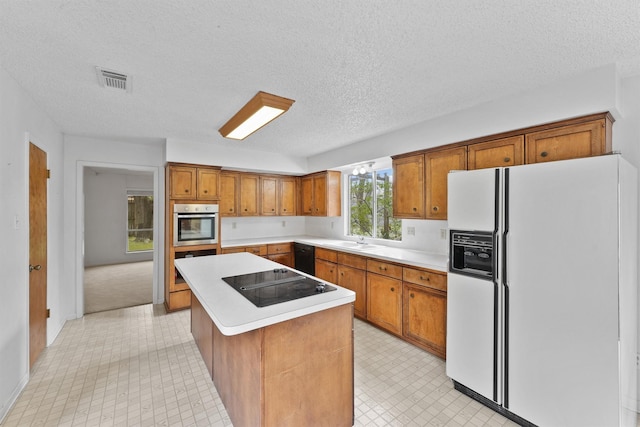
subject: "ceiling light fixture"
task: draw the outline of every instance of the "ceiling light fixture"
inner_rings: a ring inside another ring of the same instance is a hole
[[[226,138],[242,140],[288,110],[295,101],[260,91],[231,118],[219,129],[220,134]]]
[[[373,170],[373,166],[376,162],[369,162],[368,164],[356,165],[353,170],[352,174],[355,175],[363,175],[367,173],[369,173]]]

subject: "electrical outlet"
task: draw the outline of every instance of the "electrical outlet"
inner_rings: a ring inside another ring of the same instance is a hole
[[[440,237],[442,240],[446,240],[447,234],[447,229],[440,229]]]
[[[282,227],[286,227],[286,221],[282,221]]]
[[[232,229],[236,229],[237,227],[237,226],[236,222],[232,222]]]
[[[407,228],[407,234],[410,235],[415,236],[415,227],[411,226],[410,226],[408,227]]]

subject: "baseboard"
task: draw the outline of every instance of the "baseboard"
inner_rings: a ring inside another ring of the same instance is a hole
[[[26,386],[29,380],[29,371],[26,374],[18,384],[13,391],[10,396],[9,400],[0,407],[0,424],[2,424],[5,418],[13,406],[23,390]]]

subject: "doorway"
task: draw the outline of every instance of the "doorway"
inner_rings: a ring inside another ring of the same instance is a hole
[[[48,177],[47,164],[47,153],[30,142],[29,147],[29,361],[31,369],[46,345],[47,323],[48,314],[47,309],[47,181]]]
[[[84,314],[152,303],[154,299],[154,249],[158,242],[154,241],[157,211],[154,207],[154,173],[149,171],[120,168],[95,166],[85,166],[83,172],[84,212],[84,237],[83,278]]]

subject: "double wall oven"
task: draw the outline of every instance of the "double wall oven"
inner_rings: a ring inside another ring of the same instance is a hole
[[[173,246],[184,246],[214,244],[218,243],[218,204],[175,204],[173,215]]]

